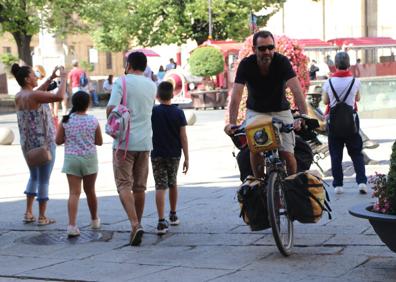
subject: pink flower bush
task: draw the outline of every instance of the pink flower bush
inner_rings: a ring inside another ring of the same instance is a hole
[[[305,94],[309,88],[310,82],[308,70],[308,57],[304,55],[302,47],[297,44],[297,42],[285,36],[275,36],[276,48],[276,52],[280,53],[289,58],[292,66],[297,75],[304,93]],[[253,44],[253,35],[250,35],[245,41],[238,55],[238,61],[235,67],[236,70],[239,64],[242,59],[253,54],[252,48]],[[242,123],[245,118],[246,114],[246,108],[247,92],[246,88],[245,88],[240,105],[239,110],[237,122],[238,124]],[[291,104],[291,108],[295,108],[293,97],[291,91],[287,88],[286,93],[287,98]],[[228,123],[228,111],[225,118]]]
[[[373,206],[373,211],[386,214],[390,213],[392,209],[391,203],[388,198],[387,191],[387,176],[384,174],[375,173],[375,175],[369,177],[368,179],[368,183],[371,184],[373,191],[372,196],[373,198],[377,198],[376,201]]]

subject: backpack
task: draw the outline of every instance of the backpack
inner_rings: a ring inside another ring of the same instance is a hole
[[[268,219],[267,203],[266,196],[266,191],[264,182],[257,179],[251,176],[248,176],[245,181],[239,188],[237,193],[237,197],[240,207],[240,215],[245,223],[249,225],[252,231],[257,231],[266,229],[270,227]]]
[[[85,72],[82,72],[81,76],[80,74],[80,79],[79,81],[80,87],[84,87],[88,85],[88,80],[87,76]]]
[[[105,132],[112,137],[118,141],[118,146],[116,152],[118,152],[121,143],[125,140],[125,147],[127,148],[129,143],[129,138],[131,122],[131,114],[129,108],[125,105],[127,104],[126,85],[125,76],[121,76],[122,86],[122,90],[123,94],[122,98],[122,102],[112,110],[108,117],[107,122],[105,126]],[[126,148],[124,154],[124,160],[126,157],[127,150]]]
[[[345,103],[346,100],[354,84],[355,79],[354,77],[351,83],[343,100],[341,102],[334,88],[330,78],[329,80],[330,86],[334,96],[337,102],[335,106],[330,109],[330,113],[328,121],[329,135],[338,138],[344,138],[349,137],[358,132],[357,127],[355,121],[355,116],[356,114],[352,106]]]
[[[315,223],[319,221],[324,211],[326,211],[331,219],[331,209],[329,205],[329,197],[323,183],[322,179],[309,172],[301,172],[296,174],[286,177],[284,181],[284,191],[288,214],[291,220],[296,220],[302,223]]]

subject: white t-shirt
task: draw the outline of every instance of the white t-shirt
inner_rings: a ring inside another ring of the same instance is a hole
[[[148,151],[152,150],[152,134],[151,119],[152,109],[155,102],[156,90],[156,86],[154,82],[143,75],[127,74],[126,77],[127,99],[127,106],[131,112],[131,125],[129,142],[127,150],[130,151]],[[118,78],[113,84],[111,95],[107,106],[116,106],[120,104],[122,97],[122,85],[121,78]],[[118,144],[118,140],[114,140],[113,144],[113,148],[117,148]],[[125,149],[125,143],[121,143],[120,149]]]
[[[332,77],[331,80],[332,83],[335,91],[336,91],[338,96],[341,102],[343,100],[349,88],[353,78],[352,76],[347,76],[349,77]],[[356,94],[360,89],[361,84],[359,79],[355,78],[355,80],[349,95],[348,96],[346,101],[345,102],[349,105],[353,107],[355,103]],[[334,107],[336,103],[337,102],[329,83],[328,79],[323,85],[323,91],[327,93],[329,97],[330,105],[330,107]]]

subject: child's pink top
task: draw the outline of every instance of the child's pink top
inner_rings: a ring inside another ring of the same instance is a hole
[[[62,123],[65,130],[65,155],[72,155],[83,156],[94,155],[96,154],[95,135],[96,130],[98,126],[98,120],[92,115],[83,115],[72,113],[67,123]]]

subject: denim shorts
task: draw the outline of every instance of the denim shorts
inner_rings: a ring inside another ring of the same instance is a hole
[[[98,172],[98,161],[96,153],[95,155],[83,156],[69,155],[65,155],[62,171],[64,173],[81,177],[88,175],[94,174]]]

